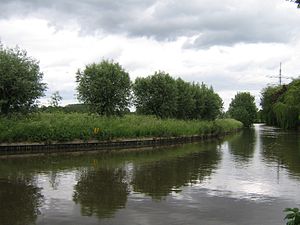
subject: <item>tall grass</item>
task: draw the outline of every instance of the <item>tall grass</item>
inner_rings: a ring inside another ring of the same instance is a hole
[[[56,112],[58,113],[39,113],[30,115],[26,117],[22,117],[0,118],[0,143],[7,142],[48,142],[55,141],[94,140],[108,140],[132,138],[157,137],[171,137],[197,135],[219,134],[232,131],[241,128],[242,124],[235,120],[229,119],[225,119],[213,121],[201,121],[197,120],[187,121],[171,119],[162,120],[152,116],[128,115],[121,117],[104,117],[82,113],[71,113],[71,114]]]

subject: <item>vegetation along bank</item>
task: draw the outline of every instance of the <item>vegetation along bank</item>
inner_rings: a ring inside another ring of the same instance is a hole
[[[186,120],[188,121],[173,119],[160,119],[154,116],[136,115],[126,115],[122,117],[113,117],[99,116],[95,114],[79,113],[37,113],[26,116],[6,118],[1,118],[0,131],[0,143],[33,142],[65,142],[77,140],[82,141],[86,141],[95,140],[104,141],[120,139],[153,137],[169,137],[190,136],[197,135],[201,136],[214,135],[219,135],[230,132],[234,132],[242,127],[242,123],[232,119],[218,119],[214,121]]]

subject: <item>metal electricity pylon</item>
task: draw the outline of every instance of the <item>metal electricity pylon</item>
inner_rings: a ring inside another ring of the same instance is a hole
[[[282,76],[282,68],[281,67],[282,63],[280,61],[279,75],[275,76],[267,76],[271,78],[275,78],[279,79],[279,84],[281,87],[282,83],[282,79],[294,79],[291,77]]]

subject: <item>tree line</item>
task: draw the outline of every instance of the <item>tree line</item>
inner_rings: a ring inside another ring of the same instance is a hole
[[[91,110],[101,115],[122,115],[128,111],[131,105],[135,106],[137,114],[154,115],[161,118],[194,119],[199,119],[212,120],[217,118],[222,111],[223,104],[222,100],[217,93],[215,93],[212,87],[208,87],[204,84],[184,82],[181,78],[175,79],[166,72],[160,71],[146,77],[139,77],[133,82],[130,81],[129,75],[119,64],[112,61],[104,60],[97,64],[94,63],[86,66],[83,71],[78,71],[76,76],[78,96],[81,101],[90,106]]]
[[[145,77],[137,77],[134,82],[131,81],[128,73],[124,70],[120,64],[109,60],[103,60],[100,62],[86,65],[84,69],[78,70],[76,74],[77,94],[78,100],[84,104],[80,104],[80,112],[84,107],[88,107],[89,111],[100,115],[111,116],[121,116],[129,112],[129,109],[135,108],[137,114],[154,115],[160,118],[172,118],[188,120],[194,119],[209,120],[213,120],[223,115],[223,102],[219,95],[210,87],[203,83],[187,82],[179,78],[176,79],[166,72],[160,71]],[[17,112],[29,112],[36,107],[37,99],[44,95],[47,86],[42,81],[43,74],[40,70],[38,61],[29,57],[25,51],[18,48],[11,49],[3,47],[0,42],[0,115],[7,115]],[[241,121],[246,126],[250,126],[253,122],[253,114],[257,114],[253,96],[248,93],[238,93],[232,101],[230,106],[228,115]],[[54,107],[57,107],[62,98],[57,91],[51,97],[50,105]]]

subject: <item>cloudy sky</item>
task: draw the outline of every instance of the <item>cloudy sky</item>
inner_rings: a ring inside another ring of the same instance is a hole
[[[282,72],[285,77],[298,77],[300,73],[300,29],[299,25],[300,17],[300,11],[296,4],[283,0],[191,0],[187,1],[179,0],[85,0],[78,1],[68,0],[0,0],[0,39],[4,46],[13,47],[17,45],[27,51],[29,55],[39,60],[41,69],[44,74],[44,82],[48,83],[47,96],[40,101],[46,105],[51,93],[59,91],[63,98],[63,105],[76,102],[76,91],[75,74],[78,68],[83,68],[88,63],[99,62],[103,59],[111,59],[120,63],[130,75],[132,80],[139,76],[147,76],[159,70],[166,71],[175,78],[180,77],[187,81],[203,82],[210,86],[223,98],[225,109],[237,92],[248,91],[255,96],[258,104],[261,89],[268,84],[274,84],[279,81],[274,78],[269,78],[268,75],[278,76],[280,62],[282,62]]]

